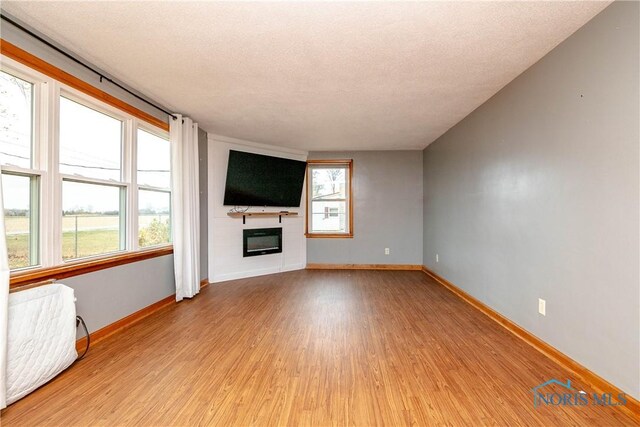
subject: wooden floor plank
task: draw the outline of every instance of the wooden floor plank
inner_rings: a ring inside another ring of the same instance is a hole
[[[351,271],[305,270],[209,285],[196,299],[183,301],[94,346],[86,358],[37,391],[1,412],[2,426],[66,425],[147,426],[182,425],[319,425],[498,425],[635,425],[633,419],[616,407],[533,407],[532,387],[551,378],[568,379],[572,374],[520,340],[419,271]],[[572,382],[578,389],[584,385]]]

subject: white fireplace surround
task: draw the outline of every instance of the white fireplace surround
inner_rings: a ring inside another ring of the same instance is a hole
[[[209,214],[208,223],[208,259],[209,279],[213,283],[236,279],[301,269],[306,267],[306,242],[304,234],[305,208],[306,204],[304,190],[299,208],[286,207],[287,210],[298,212],[298,216],[282,217],[282,224],[277,216],[261,218],[247,218],[244,225],[241,218],[231,218],[227,214],[231,207],[223,204],[229,149],[305,161],[307,157],[307,152],[262,144],[212,134],[208,134],[208,210]],[[252,257],[243,257],[243,230],[253,228],[282,227],[283,252]],[[286,209],[275,207],[250,208],[250,212],[275,211]]]

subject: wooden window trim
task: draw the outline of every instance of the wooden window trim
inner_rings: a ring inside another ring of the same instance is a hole
[[[140,251],[120,253],[102,257],[78,260],[63,264],[58,266],[46,268],[34,268],[15,271],[10,274],[10,288],[13,289],[28,285],[38,281],[44,281],[54,279],[58,280],[123,265],[157,257],[173,254],[173,246],[169,245]]]
[[[83,93],[91,96],[111,106],[119,109],[139,119],[157,127],[165,131],[169,132],[169,124],[109,94],[86,82],[41,59],[22,49],[0,38],[0,54],[19,62],[34,70],[50,77],[62,83]]]
[[[305,236],[308,238],[353,238],[354,234],[353,209],[353,159],[315,159],[311,160],[307,160],[306,201],[305,230]],[[309,170],[311,165],[322,165],[329,166],[333,165],[338,166],[347,166],[348,171],[349,189],[348,205],[349,215],[349,231],[346,233],[313,233],[309,231],[309,220],[311,201],[311,189],[310,185],[311,177]]]

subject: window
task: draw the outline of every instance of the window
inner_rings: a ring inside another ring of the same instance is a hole
[[[169,192],[152,191],[139,189],[139,247],[146,247],[170,243],[171,239],[170,194]]]
[[[307,191],[307,237],[353,237],[351,184],[352,170],[352,160],[308,160]]]
[[[61,174],[75,175],[108,180],[121,180],[121,159],[123,122],[65,97],[60,97],[60,165],[59,170]]]
[[[4,72],[0,72],[0,162],[7,165],[11,165],[23,168],[31,168],[33,130],[33,88],[34,84]]]
[[[30,269],[37,267],[56,269],[66,263],[81,260],[77,266],[107,264],[122,255],[132,259],[168,253],[171,241],[171,200],[170,145],[167,126],[134,109],[126,109],[120,100],[92,97],[85,92],[86,86],[81,86],[82,92],[57,80],[55,76],[43,74],[2,55],[0,78],[0,160],[7,244],[11,271],[26,270],[11,276],[20,280],[31,275]],[[130,258],[128,253],[141,249],[155,248]],[[104,95],[96,91],[96,96]]]
[[[137,166],[138,188],[138,243],[140,247],[146,247],[171,243],[171,195],[170,191],[171,179],[170,171],[171,155],[171,149],[169,141],[165,138],[155,135],[142,129],[138,129],[137,136]]]
[[[34,108],[35,100],[35,83],[24,78],[19,73],[0,71],[0,164],[2,164],[2,186],[6,231],[6,239],[9,258],[9,267],[13,270],[37,266],[40,261],[39,257],[40,179],[41,172],[38,168],[38,163],[33,155],[34,146],[35,120]]]
[[[126,221],[126,187],[114,184],[121,181],[121,160],[123,133],[123,125],[122,121],[61,95],[60,100],[60,159],[59,170],[63,180],[62,191],[63,218],[62,223],[62,257],[64,261],[110,253],[126,249],[125,219]]]
[[[338,217],[339,215],[339,209],[334,207],[325,206],[324,209],[324,219],[328,219],[332,217]]]
[[[142,129],[138,129],[137,136],[137,180],[139,185],[150,187],[170,189],[171,183],[171,176],[170,172],[171,160],[171,150],[170,143],[167,137],[161,137],[146,131]]]
[[[62,236],[62,256],[63,260],[82,258],[124,250],[125,246],[124,206],[125,192],[121,187],[64,180],[62,189],[63,201]]]
[[[7,248],[10,269],[18,269],[38,265],[38,231],[39,227],[38,216],[38,200],[39,190],[37,177],[7,173],[2,173],[2,195],[3,193]]]

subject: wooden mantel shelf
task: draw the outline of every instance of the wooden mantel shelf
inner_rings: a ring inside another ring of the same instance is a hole
[[[242,218],[244,224],[247,217],[279,217],[279,221],[281,222],[283,216],[298,216],[298,212],[228,212],[227,215],[233,218]]]

